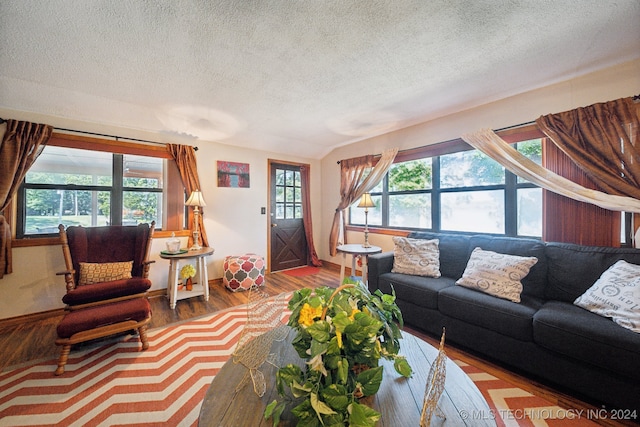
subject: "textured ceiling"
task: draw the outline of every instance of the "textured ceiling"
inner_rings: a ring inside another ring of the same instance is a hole
[[[212,141],[311,158],[321,158],[335,147],[503,98],[640,57],[640,1],[636,0],[354,0],[200,0],[147,1],[113,0],[1,0],[0,5],[0,107],[121,128],[124,137],[128,129],[174,135],[180,140]]]

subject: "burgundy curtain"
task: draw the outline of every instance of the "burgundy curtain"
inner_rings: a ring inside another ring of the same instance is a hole
[[[39,155],[51,136],[53,130],[52,126],[21,121],[7,120],[4,134],[1,139],[0,152],[0,278],[12,272],[11,257],[11,233],[7,218],[1,215],[10,202],[13,196],[22,182],[28,170]]]
[[[542,131],[551,138],[553,142],[601,188],[609,194],[624,196],[640,199],[640,122],[635,104],[631,97],[597,104],[565,112],[540,117],[536,122]]]
[[[319,258],[316,251],[313,239],[313,233],[311,209],[310,196],[310,167],[307,165],[301,165],[300,170],[302,191],[303,217],[303,223],[308,249],[308,263],[314,266],[318,267],[322,266],[322,262]]]
[[[186,145],[172,144],[168,144],[167,148],[175,161],[180,173],[183,184],[188,196],[192,191],[201,189],[198,173],[194,147]],[[202,246],[208,246],[208,241],[203,221],[204,208],[201,208],[201,215],[198,216],[198,224]],[[188,219],[188,229],[194,230],[194,216],[191,210],[189,210]],[[189,235],[188,246],[192,246],[193,242],[193,236]]]
[[[565,112],[540,117],[536,122],[557,148],[548,142],[545,146],[544,166],[558,174],[589,188],[597,189],[612,195],[631,197],[640,200],[640,123],[638,116],[638,108],[630,97],[593,105]],[[604,246],[619,246],[620,214],[545,192],[544,205],[544,239],[548,240]]]

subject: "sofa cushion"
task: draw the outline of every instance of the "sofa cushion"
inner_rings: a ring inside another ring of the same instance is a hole
[[[437,278],[441,276],[439,268],[439,258],[438,239],[429,240],[423,239],[416,239],[394,236],[393,241],[395,246],[394,251],[394,262],[392,272],[432,277]]]
[[[473,250],[462,277],[455,284],[474,289],[488,294],[515,302],[520,302],[521,298],[522,286],[521,280],[528,274],[532,266],[538,262],[536,257],[524,257],[483,250],[478,247]]]
[[[379,278],[378,285],[380,290],[385,294],[389,294],[394,291],[398,300],[408,301],[417,306],[438,310],[438,292],[445,288],[454,286],[454,280],[446,277],[432,278],[421,276],[408,275],[399,273],[384,273]]]
[[[601,278],[582,295],[575,300],[574,304],[602,316],[610,318],[619,325],[640,334],[640,265],[631,264],[621,259],[602,274]]]
[[[69,291],[63,296],[62,301],[66,304],[71,306],[76,305],[99,301],[147,292],[151,286],[151,281],[147,279],[135,277],[130,279],[124,279],[76,287],[75,289]]]
[[[537,309],[543,305],[543,301],[535,297],[523,296],[521,303],[516,303],[502,299],[470,289],[458,286],[446,288],[440,291],[438,297],[438,306],[441,313],[450,317],[503,334],[522,341],[533,341],[532,321]]]
[[[536,257],[538,261],[530,270],[524,279],[520,280],[523,286],[522,294],[533,296],[539,298],[544,298],[547,278],[547,265],[545,253],[545,244],[539,240],[533,239],[502,237],[483,236],[477,235],[470,238],[469,252],[478,247],[484,250],[525,257]]]
[[[78,282],[79,286],[123,279],[128,279],[132,277],[131,272],[133,264],[133,260],[126,262],[94,263],[79,263],[80,267],[80,272]]]
[[[572,304],[558,301],[548,301],[543,306],[534,316],[533,326],[535,342],[540,346],[578,360],[627,376],[640,380],[640,334],[635,333],[616,324],[609,319],[599,316]]]
[[[563,243],[547,243],[545,251],[547,256],[548,268],[548,282],[545,294],[546,299],[572,303],[598,280],[602,273],[618,261],[622,259],[630,263],[640,265],[640,249],[628,248],[594,247]]]
[[[427,232],[413,232],[408,235],[409,238],[430,240],[439,239],[439,251],[440,271],[441,275],[450,278],[457,279],[461,277],[469,258],[469,245],[470,237],[465,235],[446,234]]]

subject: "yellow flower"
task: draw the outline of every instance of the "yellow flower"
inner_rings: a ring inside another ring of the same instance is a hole
[[[339,349],[343,347],[342,337],[342,333],[340,331],[336,330],[336,336]]]
[[[301,309],[299,318],[298,323],[304,326],[309,326],[313,324],[315,318],[319,318],[322,314],[322,307],[315,308],[311,306],[306,302]]]
[[[353,321],[357,313],[361,312],[362,311],[356,308],[351,310],[353,311],[349,317],[350,320]]]
[[[195,276],[196,272],[194,267],[190,264],[185,264],[182,268],[180,272],[180,276],[184,279]]]

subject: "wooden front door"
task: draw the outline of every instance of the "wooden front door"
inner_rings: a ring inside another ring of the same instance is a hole
[[[276,163],[270,163],[270,263],[271,271],[277,271],[302,266],[307,264],[308,249],[303,225],[302,190],[300,178],[300,165]]]

